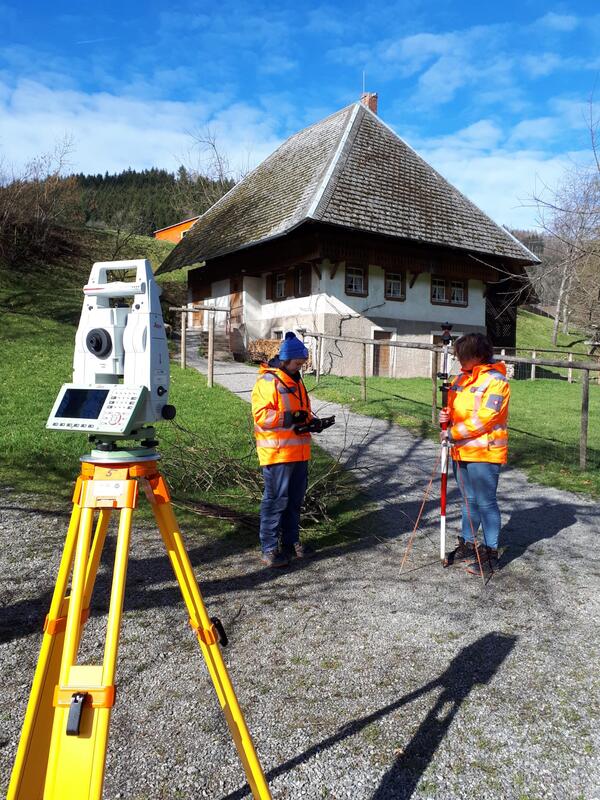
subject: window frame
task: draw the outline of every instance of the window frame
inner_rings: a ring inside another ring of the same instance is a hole
[[[432,274],[430,282],[430,303],[434,305],[439,305],[463,308],[468,307],[468,279],[458,278],[436,274]],[[462,284],[464,296],[464,302],[452,302],[451,298],[452,294],[452,283],[458,283]],[[434,299],[434,281],[443,281],[444,285],[444,300]]]
[[[273,301],[275,302],[283,300],[287,298],[287,276],[286,272],[277,272],[273,274]],[[283,279],[283,294],[278,294],[279,279]]]
[[[384,299],[389,301],[402,302],[406,301],[406,272],[402,270],[384,269]],[[401,294],[399,296],[388,294],[388,288],[387,284],[389,275],[396,275],[400,277]]]
[[[346,296],[363,297],[368,297],[368,266],[363,266],[355,264],[345,264],[344,287]],[[349,270],[358,270],[362,271],[363,291],[357,291],[349,290],[348,286]]]

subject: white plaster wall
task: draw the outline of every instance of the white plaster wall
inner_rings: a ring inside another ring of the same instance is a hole
[[[340,323],[343,335],[372,338],[374,330],[390,330],[394,340],[432,342],[432,333],[438,333],[443,322],[451,322],[456,330],[485,330],[485,300],[483,296],[484,284],[478,280],[468,280],[468,306],[460,307],[430,304],[430,277],[427,273],[419,276],[412,287],[406,284],[406,301],[386,301],[384,297],[384,269],[373,265],[369,267],[368,297],[353,297],[345,295],[345,267],[343,263],[336,267],[326,260],[320,266],[321,277],[313,270],[311,274],[311,294],[301,298],[291,298],[279,301],[266,301],[266,278],[245,276],[243,281],[244,319],[241,332],[246,346],[250,339],[271,338],[274,330],[304,330],[340,334]],[[429,352],[393,349],[391,374],[399,376],[429,375],[432,366]],[[359,375],[362,363],[362,346],[336,345],[329,346],[335,350],[335,374]],[[212,283],[211,298],[205,302],[218,308],[230,309],[230,283],[228,279]],[[216,314],[217,327],[225,326],[225,314]],[[372,348],[369,348],[367,370],[372,371]],[[314,340],[307,338],[307,346],[314,347]],[[324,356],[329,347],[324,346]]]
[[[315,311],[322,313],[338,313],[345,315],[352,313],[402,320],[417,320],[423,322],[441,323],[446,321],[479,326],[485,326],[485,302],[483,296],[483,282],[478,280],[468,280],[468,307],[453,307],[442,305],[433,305],[430,301],[430,275],[421,273],[411,289],[407,276],[406,301],[393,301],[384,299],[384,270],[376,266],[369,266],[368,297],[353,297],[345,294],[345,265],[341,263],[335,272],[335,276],[331,278],[332,265],[325,261],[322,266],[322,276],[320,281],[315,275],[312,290],[316,298]]]
[[[245,336],[245,344],[247,345],[249,339],[267,338],[262,335],[263,325],[262,311],[264,299],[265,287],[265,278],[245,276],[243,280],[243,293]]]
[[[203,301],[203,304],[212,306],[216,309],[230,310],[230,281],[227,279],[211,283],[211,297]],[[225,329],[227,317],[226,313],[215,313],[215,329]],[[208,330],[208,314],[204,314],[204,330]]]

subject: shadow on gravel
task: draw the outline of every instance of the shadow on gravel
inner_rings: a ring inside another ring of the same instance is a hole
[[[514,511],[506,525],[501,532],[499,544],[507,547],[502,556],[500,566],[504,567],[514,560],[523,555],[530,546],[543,539],[549,539],[577,522],[577,517],[573,505],[561,503],[540,505]]]
[[[371,800],[408,800],[412,795],[463,702],[475,686],[489,683],[496,672],[515,646],[518,637],[494,633],[490,633],[460,651],[437,681],[430,683],[420,693],[439,687],[443,690],[432,708],[406,747],[381,782]]]
[[[327,749],[356,734],[378,720],[434,690],[442,690],[432,708],[394,764],[384,777],[373,795],[371,800],[409,800],[464,701],[475,686],[488,684],[516,644],[517,637],[496,633],[489,633],[465,648],[452,660],[447,670],[438,679],[428,683],[411,693],[369,715],[353,721],[340,728],[338,732],[314,745],[302,753],[268,772],[266,776],[269,781],[291,770]],[[223,800],[240,800],[250,794],[250,787],[246,786],[227,795]]]

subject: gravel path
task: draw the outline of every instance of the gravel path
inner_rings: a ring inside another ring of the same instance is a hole
[[[596,550],[600,513],[595,503],[576,495],[530,484],[522,473],[509,469],[500,480],[505,551],[501,570],[486,587],[456,567],[443,571],[437,562],[435,499],[429,506],[405,573],[399,574],[400,560],[435,459],[436,448],[383,421],[370,420],[329,404],[320,413],[336,413],[339,423],[319,437],[320,445],[363,471],[364,487],[374,506],[362,519],[364,536],[351,544],[325,549],[312,562],[279,573],[261,569],[255,553],[236,545],[235,528],[226,541],[211,541],[198,526],[184,531],[189,550],[209,611],[221,617],[232,641],[224,654],[274,798],[371,800],[505,798],[512,800],[600,800],[598,638],[600,571]],[[108,799],[213,798],[232,800],[249,796],[239,764],[155,529],[137,519],[134,532],[118,676],[119,698],[113,714],[105,790]],[[5,791],[23,715],[69,511],[41,507],[37,499],[5,490],[0,495],[0,660],[5,694],[0,709],[0,791]],[[220,363],[214,378],[247,400],[256,372],[245,365]],[[87,627],[83,650],[97,658],[106,613],[101,594]],[[453,489],[449,527],[455,532],[458,520],[456,494]],[[103,567],[98,590],[106,593],[108,573]]]

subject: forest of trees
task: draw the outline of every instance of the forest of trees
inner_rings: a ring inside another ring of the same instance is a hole
[[[213,203],[212,194],[220,189],[220,179],[193,174],[181,165],[177,174],[155,168],[139,171],[129,169],[118,174],[78,175],[72,176],[81,193],[81,213],[84,224],[99,227],[103,226],[114,229],[123,227],[144,235],[152,235],[153,231],[175,223],[183,219],[203,213]],[[223,188],[226,192],[234,184],[231,179]]]

